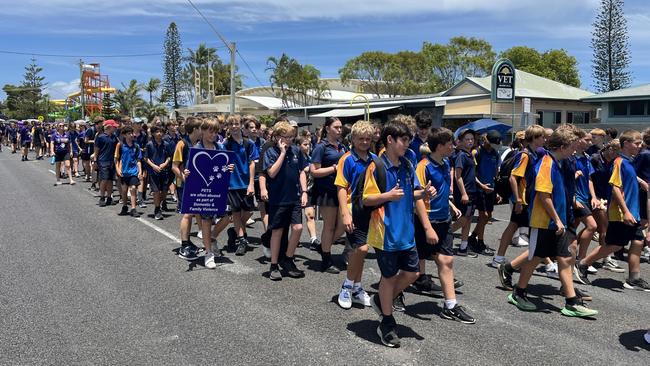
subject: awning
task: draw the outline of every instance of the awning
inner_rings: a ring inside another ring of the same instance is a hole
[[[349,108],[347,109],[333,109],[329,111],[317,114],[312,115],[309,117],[346,117],[363,116],[367,110],[364,108]],[[399,108],[402,106],[390,106],[388,107],[378,107],[369,109],[369,114],[371,114],[387,110]]]

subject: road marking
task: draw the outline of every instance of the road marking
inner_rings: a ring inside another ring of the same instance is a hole
[[[51,170],[48,170],[51,174],[56,175],[55,171]]]
[[[149,227],[161,234],[172,240],[176,241],[175,242],[179,241],[179,240],[176,236],[157,226],[141,218],[137,218],[136,220]]]

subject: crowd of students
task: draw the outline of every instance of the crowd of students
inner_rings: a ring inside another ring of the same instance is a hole
[[[422,111],[414,117],[398,115],[382,126],[362,120],[347,126],[336,118],[328,118],[317,135],[280,116],[269,129],[252,115],[185,119],[182,123],[153,121],[150,128],[142,120],[125,117],[118,121],[95,118],[90,126],[59,123],[51,126],[10,123],[0,129],[2,140],[27,161],[30,149],[36,150],[37,160],[49,155],[56,166],[56,186],[65,175],[73,185],[81,162],[86,181],[99,191],[99,207],[113,205],[113,184],[117,182],[121,205],[120,215],[139,216],[149,189],[153,195],[153,218],[163,220],[168,198],[181,204],[184,182],[191,173],[185,166],[190,147],[233,151],[227,213],[222,216],[183,214],[181,219],[179,256],[189,261],[202,257],[206,268],[216,268],[215,258],[220,253],[216,238],[227,228],[228,245],[239,257],[249,250],[247,225],[258,208],[264,232],[261,238],[265,255],[271,260],[267,276],[275,282],[285,277],[301,278],[306,274],[294,263],[305,216],[310,239],[308,247],[321,254],[320,270],[331,274],[346,270],[337,301],[342,308],[349,309],[354,303],[373,308],[381,319],[377,331],[382,343],[392,348],[400,345],[393,311],[404,311],[404,291],[408,286],[421,293],[443,292],[441,317],[472,325],[476,321],[457,300],[455,289],[464,284],[454,276],[453,256],[491,256],[502,287],[510,292],[506,299],[522,311],[536,311],[526,292],[533,273],[541,262],[548,275],[558,277],[566,303],[560,312],[569,317],[594,317],[598,312],[584,304],[593,299],[586,290],[575,287],[573,281],[589,286],[589,274],[597,272],[596,266],[615,272],[624,272],[618,261],[628,261],[628,275],[623,285],[627,289],[650,291],[650,285],[641,278],[641,257],[648,258],[647,193],[650,176],[650,132],[592,130],[588,133],[571,125],[561,125],[553,130],[534,125],[516,133],[512,144],[504,152],[499,132],[477,133],[466,128],[455,133],[445,128],[432,128],[432,114]],[[496,250],[485,244],[484,234],[496,204],[509,203],[512,215]],[[362,286],[363,266],[370,246],[374,249],[381,274],[378,293],[371,297]],[[333,262],[332,246],[346,233],[345,265]],[[505,252],[511,244],[529,247],[521,255],[507,262]],[[189,240],[193,219],[200,226],[201,248]],[[426,260],[435,261],[440,285],[427,273]],[[321,235],[316,232],[316,207],[323,221]],[[455,250],[453,232],[460,230],[460,244]],[[472,218],[478,210],[478,222],[471,231]],[[600,244],[589,251],[592,239]],[[513,274],[520,272],[515,285]]]

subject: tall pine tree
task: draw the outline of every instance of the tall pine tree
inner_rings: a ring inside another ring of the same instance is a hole
[[[107,93],[103,95],[102,104],[102,115],[106,120],[115,118],[114,107],[114,102],[113,102],[111,94]]]
[[[593,50],[592,71],[596,90],[601,93],[621,89],[627,87],[631,84],[631,74],[628,69],[630,62],[630,55],[626,20],[623,11],[623,0],[601,0],[601,7],[593,26],[591,46]]]
[[[24,79],[22,83],[24,103],[21,108],[26,116],[30,118],[35,118],[43,112],[42,103],[43,96],[42,94],[43,88],[47,85],[44,81],[45,77],[38,75],[44,70],[36,64],[36,59],[32,58],[30,63],[25,69]]]
[[[182,101],[181,95],[182,75],[182,46],[180,36],[176,24],[172,21],[167,30],[164,45],[164,94],[170,97],[168,101],[175,108],[179,107]]]

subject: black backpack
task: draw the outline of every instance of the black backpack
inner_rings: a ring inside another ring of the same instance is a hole
[[[504,160],[499,167],[497,175],[495,179],[495,192],[506,201],[511,197],[513,193],[511,187],[509,180],[510,176],[515,164],[518,154],[523,153],[513,150],[507,154]]]
[[[383,206],[384,204],[373,206],[365,206],[363,203],[363,189],[364,189],[366,173],[371,163],[376,166],[375,170],[376,174],[375,178],[378,187],[381,193],[385,193],[386,181],[386,168],[382,158],[378,156],[372,158],[373,160],[359,176],[356,182],[354,193],[351,198],[352,210],[352,217],[356,228],[367,233],[372,211],[373,211]],[[413,170],[411,162],[407,158],[400,157],[400,164],[406,164],[407,172],[407,179],[412,179],[411,175]]]

